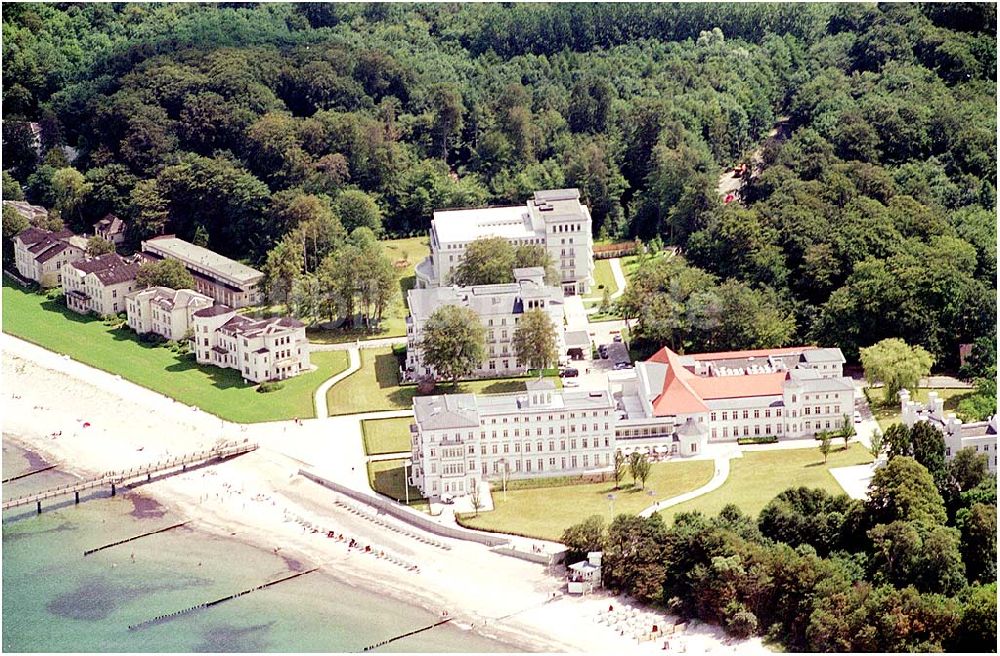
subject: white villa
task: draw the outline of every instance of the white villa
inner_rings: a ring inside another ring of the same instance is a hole
[[[123,243],[125,239],[126,225],[120,218],[110,213],[94,224],[94,234],[112,243],[117,247]]]
[[[607,472],[615,450],[666,453],[684,456],[698,455],[712,442],[733,442],[742,437],[775,437],[779,440],[812,436],[822,430],[836,430],[853,415],[855,389],[852,381],[841,374],[845,359],[839,349],[806,347],[682,355],[665,348],[633,369],[609,372],[606,389],[556,391],[551,381],[532,381],[525,393],[496,395],[459,394],[415,398],[411,440],[413,463],[411,482],[430,498],[466,493],[477,481]]]
[[[193,328],[192,316],[196,311],[212,306],[215,302],[209,297],[189,289],[176,290],[165,287],[151,287],[126,294],[125,299],[128,325],[139,334],[152,333],[158,334],[168,340],[182,340]]]
[[[974,449],[978,453],[984,453],[987,457],[989,469],[995,473],[997,469],[997,415],[984,421],[964,423],[953,413],[944,413],[944,400],[934,392],[929,392],[927,405],[912,400],[909,390],[903,389],[899,393],[903,424],[911,428],[917,421],[925,421],[935,426],[944,433],[946,449],[945,454],[946,460],[951,460],[959,450],[966,448]]]
[[[18,272],[23,278],[34,281],[44,287],[53,287],[62,285],[63,266],[67,263],[83,258],[86,251],[86,239],[66,230],[55,232],[31,226],[20,233],[13,240],[15,255],[15,264]]]
[[[61,276],[67,307],[81,314],[94,313],[100,316],[114,315],[126,310],[126,295],[133,291],[137,275],[143,258],[140,254],[127,258],[123,258],[114,252],[94,257],[86,257],[67,262],[64,266]]]
[[[253,268],[220,255],[210,250],[187,242],[170,235],[166,235],[141,242],[141,250],[155,259],[174,259],[182,262],[194,278],[197,291],[233,308],[239,308],[261,302],[261,293],[258,285],[263,278],[263,273]]]
[[[546,248],[560,276],[563,291],[568,295],[588,293],[593,282],[593,251],[592,224],[589,208],[580,203],[578,189],[539,191],[523,206],[444,210],[434,212],[430,233],[431,255],[416,267],[417,288],[433,288],[450,284],[453,269],[459,264],[469,243],[481,237],[502,237],[513,245],[538,244]]]
[[[296,319],[285,317],[258,320],[236,314],[236,309],[220,304],[194,311],[192,316],[196,359],[198,363],[239,370],[246,381],[258,382],[286,379],[310,369],[309,344],[305,334],[305,325]]]
[[[406,368],[408,377],[434,373],[432,369],[423,364],[419,345],[424,325],[437,308],[448,305],[457,305],[471,308],[479,317],[486,335],[487,357],[473,373],[478,376],[503,376],[523,373],[527,368],[516,359],[511,342],[523,311],[537,308],[545,311],[556,328],[558,353],[563,352],[565,346],[564,333],[564,297],[562,288],[544,284],[544,269],[540,267],[514,269],[515,283],[464,287],[451,286],[408,290],[408,305],[410,313],[407,319],[407,353]]]

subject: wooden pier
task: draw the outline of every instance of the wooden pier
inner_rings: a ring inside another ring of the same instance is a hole
[[[56,468],[58,466],[53,464],[34,470],[4,479],[0,483],[5,484],[17,480],[21,479]]]
[[[228,442],[209,449],[177,456],[138,466],[126,470],[107,472],[96,477],[4,501],[2,505],[2,511],[34,503],[39,514],[42,509],[42,502],[47,500],[72,494],[78,504],[80,493],[95,488],[110,487],[111,496],[115,496],[118,486],[143,478],[149,481],[154,474],[178,468],[185,472],[189,465],[201,464],[215,460],[221,460],[247,453],[257,449],[259,444],[246,442]]]

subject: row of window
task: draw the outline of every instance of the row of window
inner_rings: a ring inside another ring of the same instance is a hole
[[[721,411],[721,417],[722,421],[729,421],[729,411]],[[773,411],[769,408],[764,408],[764,418],[770,418]],[[761,415],[761,409],[753,409],[753,418],[759,419]],[[775,417],[782,417],[782,408],[774,408]],[[749,419],[749,410],[746,409],[742,410],[742,419]],[[710,412],[710,420],[714,423],[717,419],[717,412]],[[732,420],[737,420],[740,411],[734,410],[732,413]]]
[[[465,451],[462,447],[446,447],[441,449],[441,457],[446,458],[461,458]],[[601,437],[590,438],[585,437],[580,439],[581,449],[596,448],[601,448]],[[501,452],[505,454],[510,453],[511,442],[500,444],[494,443],[488,446],[491,453],[496,455]],[[538,439],[535,443],[535,451],[544,452],[544,441]],[[552,452],[556,451],[557,440],[548,440],[548,451]],[[528,453],[532,452],[532,443],[526,440],[523,444],[523,452]],[[573,438],[568,441],[570,450],[576,450],[578,446],[577,438]],[[567,439],[562,439],[558,441],[560,451],[567,451]],[[522,443],[516,441],[513,445],[515,453],[520,453],[522,449]],[[487,455],[488,445],[480,444],[480,455]],[[606,435],[603,439],[603,447],[610,448],[610,438]],[[474,445],[469,444],[467,448],[468,455],[472,455],[476,452]],[[430,457],[434,458],[436,454],[436,449],[432,447],[430,451]]]

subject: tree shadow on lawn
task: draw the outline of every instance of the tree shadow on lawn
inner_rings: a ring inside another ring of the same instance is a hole
[[[408,308],[407,301],[407,292],[411,289],[415,288],[416,284],[415,274],[410,276],[404,277],[399,279],[399,286],[403,301],[403,306]]]
[[[404,475],[403,466],[372,472],[372,479],[373,489],[377,492],[401,502],[405,502],[406,498],[406,492],[404,486]],[[418,489],[410,486],[409,491],[409,500],[411,503],[426,500]]]

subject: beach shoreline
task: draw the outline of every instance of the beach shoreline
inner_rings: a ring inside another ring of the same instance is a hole
[[[195,529],[271,551],[346,583],[425,609],[488,638],[528,651],[646,653],[660,650],[659,642],[640,642],[595,621],[603,609],[630,603],[602,592],[579,599],[559,594],[564,582],[539,565],[501,555],[475,543],[435,538],[444,548],[415,540],[359,517],[336,505],[339,495],[298,475],[302,452],[283,448],[297,440],[330,440],[319,420],[310,420],[309,429],[290,429],[280,424],[244,427],[230,424],[100,371],[96,371],[5,335],[3,429],[17,443],[70,473],[84,475],[130,466],[211,446],[220,439],[250,438],[261,443],[259,450],[204,468],[191,470],[142,485],[127,493],[148,496],[191,523]],[[689,651],[766,652],[759,640],[729,641],[718,627],[692,623],[685,636]],[[346,538],[343,543],[307,528],[303,523],[329,527]],[[420,566],[415,573],[376,555],[381,551]],[[370,553],[347,547],[347,535],[372,548]],[[671,617],[659,612],[663,626],[671,624]]]

